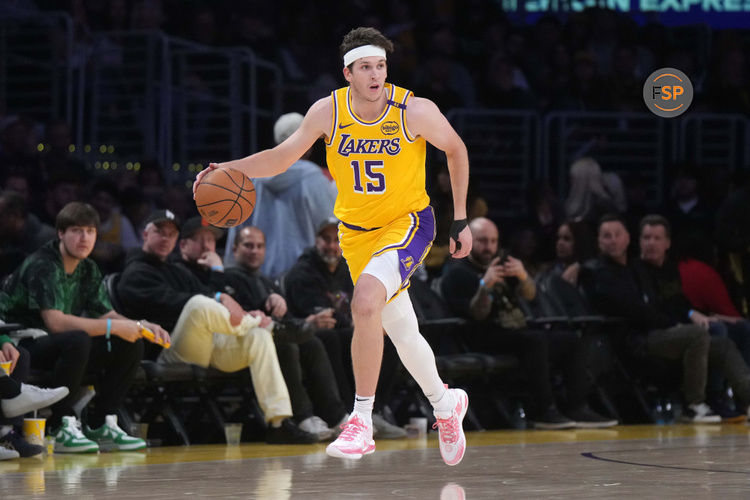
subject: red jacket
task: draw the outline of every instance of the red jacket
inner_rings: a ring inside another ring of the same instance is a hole
[[[684,294],[694,308],[706,314],[720,314],[733,317],[742,317],[731,301],[727,289],[720,276],[711,266],[695,259],[688,259],[678,263]]]

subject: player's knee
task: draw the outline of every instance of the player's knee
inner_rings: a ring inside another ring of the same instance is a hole
[[[358,319],[372,318],[373,317],[380,314],[382,308],[377,305],[375,301],[362,294],[353,298],[351,306],[352,314],[353,318]]]
[[[363,275],[358,282],[355,288],[351,304],[352,316],[356,319],[371,318],[380,314],[385,306],[385,289],[381,282],[373,277]]]

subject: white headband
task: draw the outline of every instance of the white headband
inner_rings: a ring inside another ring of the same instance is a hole
[[[363,45],[355,48],[347,52],[344,56],[344,66],[347,67],[353,62],[360,58],[372,56],[380,56],[384,58],[386,57],[386,51],[381,47],[373,45]]]

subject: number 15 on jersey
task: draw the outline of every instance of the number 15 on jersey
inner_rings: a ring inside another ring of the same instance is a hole
[[[364,176],[362,170],[362,163],[358,160],[352,160],[350,164],[353,170],[354,178],[354,191],[358,193],[373,194],[381,194],[385,192],[386,188],[384,173],[380,171],[384,166],[383,160],[366,160],[363,162],[364,172]],[[364,187],[362,183],[363,176],[366,181]]]

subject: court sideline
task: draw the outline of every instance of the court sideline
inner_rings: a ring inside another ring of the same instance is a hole
[[[2,499],[28,498],[32,496],[60,497],[157,499],[183,497],[289,499],[386,498],[431,499],[483,499],[507,497],[542,498],[606,498],[610,497],[679,498],[746,498],[750,489],[750,427],[744,424],[725,425],[622,426],[605,430],[538,431],[499,431],[467,433],[469,448],[463,462],[458,467],[446,468],[439,456],[436,433],[424,438],[377,442],[377,452],[356,462],[326,457],[323,444],[307,446],[272,446],[253,442],[236,446],[212,445],[154,448],[142,453],[115,453],[84,456],[54,455],[41,460],[31,459],[0,462],[0,490]]]

